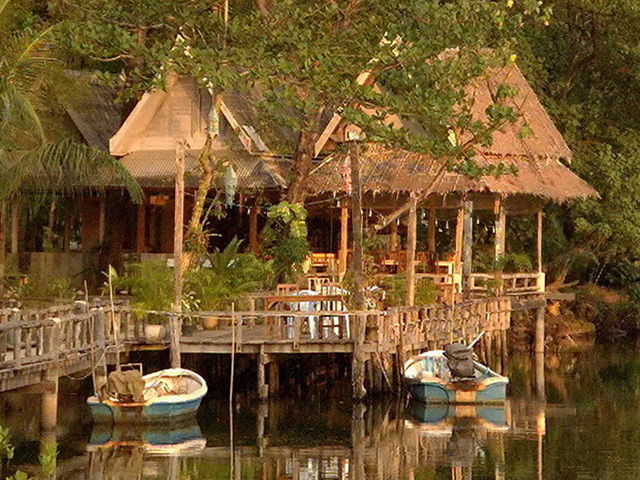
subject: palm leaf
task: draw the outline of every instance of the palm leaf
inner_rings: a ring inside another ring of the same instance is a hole
[[[10,124],[17,127],[24,126],[33,128],[38,137],[43,141],[45,137],[44,131],[39,117],[31,101],[21,92],[14,86],[5,84],[4,88],[0,88],[0,114],[2,115],[0,121],[0,133],[4,136],[6,127]]]
[[[7,198],[19,194],[30,197],[35,202],[41,204],[58,195],[75,196],[89,192],[102,192],[108,187],[124,187],[128,192],[133,202],[138,203],[142,200],[143,194],[142,190],[137,182],[120,162],[105,152],[74,142],[70,138],[57,142],[49,142],[36,149],[25,154],[11,165],[4,167],[4,172],[0,170],[0,174],[3,178],[0,182],[0,198]]]
[[[1,15],[8,4],[9,2],[9,0],[0,0],[0,15]]]

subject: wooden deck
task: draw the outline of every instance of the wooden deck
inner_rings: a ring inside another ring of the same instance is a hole
[[[453,339],[463,338],[468,342],[484,331],[487,352],[492,350],[491,343],[495,338],[494,348],[504,348],[506,344],[505,332],[510,327],[511,298],[493,298],[466,302],[454,306],[438,305],[411,308],[403,307],[387,311],[295,310],[190,313],[190,323],[196,322],[195,331],[180,337],[180,349],[183,354],[258,354],[260,376],[266,365],[275,361],[274,354],[305,354],[344,353],[377,371],[376,375],[389,385],[395,365],[401,365],[404,358],[425,349],[440,348]],[[36,384],[59,377],[88,371],[104,357],[110,362],[115,361],[116,343],[122,351],[168,348],[168,338],[153,342],[148,338],[145,320],[137,318],[126,305],[117,307],[114,320],[108,307],[95,305],[78,312],[71,308],[49,309],[37,311],[0,310],[0,392]],[[204,319],[216,315],[215,329],[204,330]],[[166,312],[165,320],[168,327],[172,314]]]

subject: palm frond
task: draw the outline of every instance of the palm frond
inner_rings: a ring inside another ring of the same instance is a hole
[[[9,2],[9,0],[0,0],[0,15],[1,15],[8,4]]]
[[[60,62],[53,53],[53,42],[49,40],[50,35],[54,28],[53,26],[40,31],[35,31],[28,29],[14,34],[3,42],[1,49],[3,65],[2,75],[7,81],[23,91],[30,89],[36,80],[54,64]]]
[[[119,161],[102,151],[74,142],[69,138],[58,142],[46,143],[40,147],[27,153],[0,172],[4,178],[0,183],[0,198],[7,198],[17,194],[31,197],[37,203],[45,202],[58,195],[75,196],[89,192],[102,192],[108,187],[122,187],[127,190],[133,202],[138,203],[142,200],[143,194],[141,187]]]
[[[0,86],[0,134],[4,135],[6,127],[10,124],[17,127],[21,127],[32,128],[39,139],[44,140],[45,136],[44,130],[39,117],[32,103],[27,96],[20,91],[13,85],[5,85]]]

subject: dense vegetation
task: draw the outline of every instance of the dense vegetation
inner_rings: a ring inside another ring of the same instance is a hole
[[[467,153],[472,145],[459,145],[450,139],[450,125],[472,133],[476,142],[487,142],[492,130],[514,119],[514,112],[501,107],[499,98],[486,123],[469,122],[464,110],[455,112],[452,106],[461,99],[464,83],[492,61],[517,60],[574,151],[572,168],[598,190],[601,198],[546,209],[545,268],[554,287],[590,283],[625,291],[631,303],[640,301],[640,189],[636,186],[640,177],[640,140],[640,61],[640,6],[633,0],[548,0],[544,2],[517,0],[486,2],[468,0],[407,2],[357,1],[320,2],[288,0],[274,2],[237,0],[226,13],[223,2],[154,0],[130,1],[108,0],[31,0],[22,2],[0,2],[7,6],[2,14],[3,35],[31,40],[49,55],[55,45],[56,61],[33,63],[51,75],[59,73],[62,59],[71,68],[95,72],[102,81],[118,87],[122,102],[132,102],[153,85],[162,84],[167,69],[193,74],[212,91],[219,92],[231,86],[248,89],[259,87],[264,93],[263,117],[269,122],[284,122],[294,133],[295,144],[278,144],[278,149],[292,156],[295,174],[290,199],[304,199],[304,184],[323,112],[342,108],[341,113],[376,140],[457,160],[453,167],[474,170]],[[41,81],[28,74],[20,85],[48,120],[60,113],[49,101],[57,83]],[[418,138],[383,127],[384,115],[397,113],[428,127],[429,136]],[[381,94],[353,81],[363,70],[370,70],[389,87]],[[29,121],[40,131],[29,109],[15,114],[19,125]],[[366,105],[381,113],[370,118],[348,105]],[[451,46],[457,48],[457,57],[444,59],[438,55]],[[3,54],[3,67],[8,67],[11,57]],[[57,131],[54,140],[65,136]]]

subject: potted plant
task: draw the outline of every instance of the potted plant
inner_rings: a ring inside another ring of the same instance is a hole
[[[212,253],[205,255],[205,260],[196,268],[188,272],[185,278],[185,285],[188,289],[198,299],[200,310],[207,312],[213,312],[231,309],[231,302],[238,302],[243,294],[262,288],[272,275],[272,261],[261,261],[251,253],[239,253],[241,241],[235,238],[222,250],[217,249]],[[203,329],[214,329],[218,327],[220,318],[216,315],[212,315],[203,319]]]

